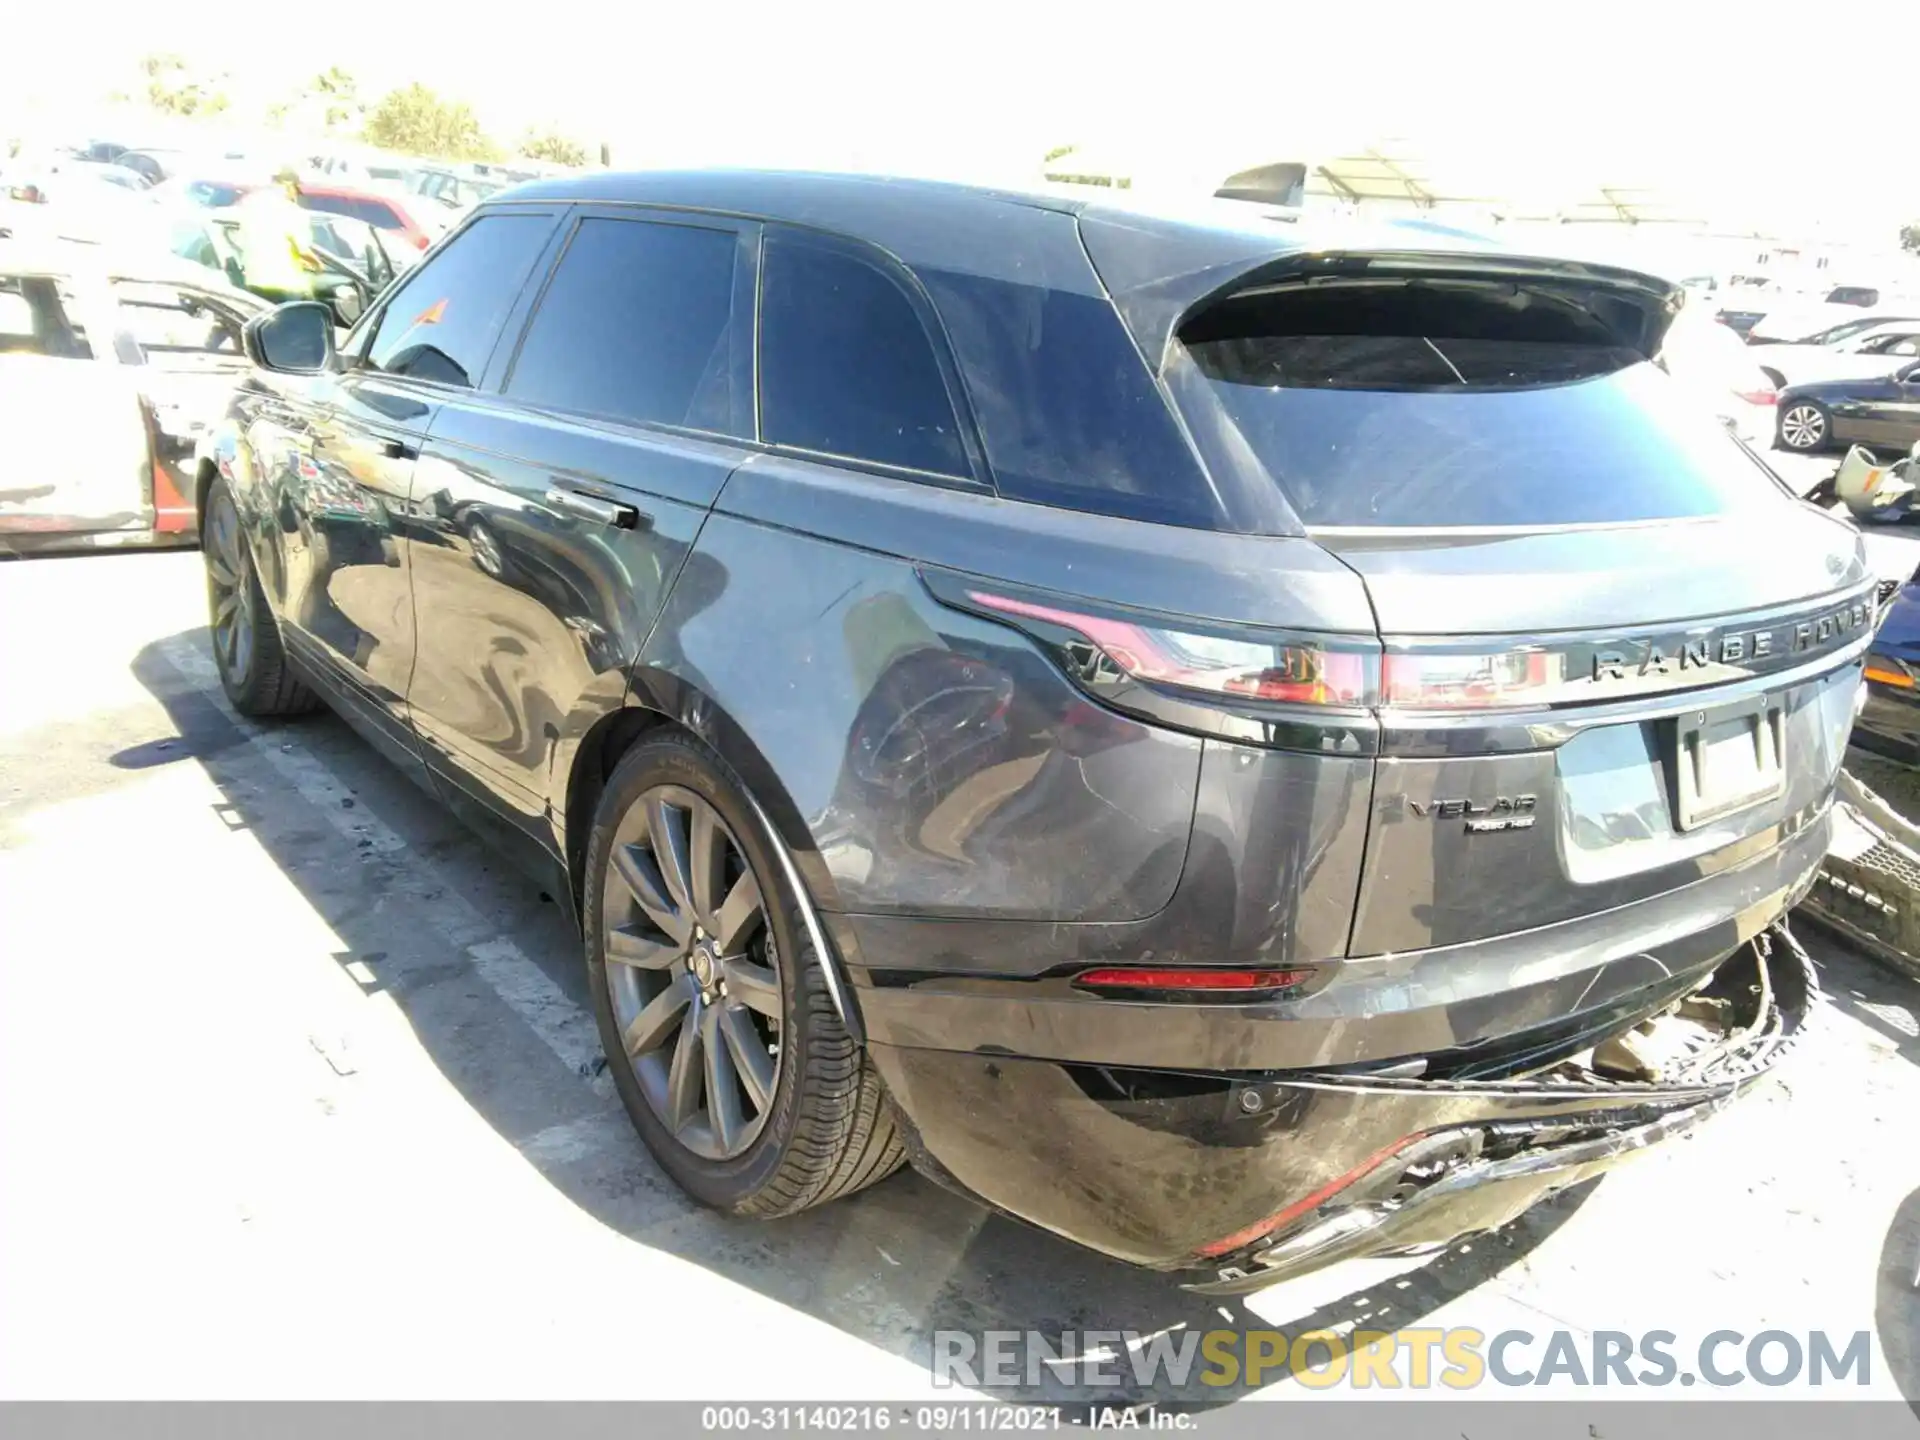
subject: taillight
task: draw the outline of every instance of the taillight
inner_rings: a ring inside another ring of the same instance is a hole
[[[1869,657],[1865,667],[1865,678],[1870,681],[1902,689],[1916,688],[1916,681],[1905,664],[1890,657],[1874,655]]]
[[[1772,388],[1766,388],[1735,392],[1740,399],[1747,403],[1759,406],[1775,406],[1778,402],[1778,391]]]
[[[925,569],[920,576],[935,598],[952,608],[1013,626],[1040,644],[1079,688],[1113,708],[1137,713],[1161,723],[1263,743],[1279,743],[1276,727],[1306,725],[1286,742],[1292,747],[1349,751],[1367,743],[1363,730],[1375,712],[1537,710],[1596,699],[1583,652],[1549,646],[1520,646],[1510,649],[1413,645],[1391,649],[1372,637],[1305,634],[1133,613],[1094,602],[1055,596]]]
[[[1421,709],[1446,708],[1476,709],[1497,706],[1520,706],[1541,702],[1564,681],[1564,657],[1536,651],[1518,651],[1475,655],[1438,654],[1434,655],[1388,654],[1383,659],[1382,702],[1387,705]]]
[[[9,192],[10,197],[14,200],[26,203],[46,203],[45,193],[36,185],[28,184],[12,187]]]
[[[1146,681],[1182,690],[1273,702],[1344,705],[1364,705],[1368,698],[1367,655],[1329,651],[1310,644],[1230,637],[1083,613],[970,587],[965,599],[988,611],[1040,621],[1079,633],[1090,644],[1081,661],[1093,679],[1110,666],[1112,677]]]

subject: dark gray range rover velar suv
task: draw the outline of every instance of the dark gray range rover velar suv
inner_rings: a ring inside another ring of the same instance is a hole
[[[1872,622],[1872,585],[1853,529],[1798,502],[1709,418],[1686,414],[1655,362],[1676,292],[1644,274],[1499,253],[1415,230],[1329,230],[1233,201],[1172,218],[1047,197],[868,178],[728,172],[592,176],[520,187],[484,203],[339,344],[319,307],[286,305],[248,329],[253,364],[200,478],[215,652],[234,705],[257,716],[330,703],[414,777],[574,898],[601,1033],[627,1110],[665,1170],[705,1203],[771,1217],[859,1189],[906,1161],[997,1208],[1104,1251],[1218,1291],[1487,1228],[1719,1107],[1786,1048],[1818,991],[1781,918],[1815,874]]]

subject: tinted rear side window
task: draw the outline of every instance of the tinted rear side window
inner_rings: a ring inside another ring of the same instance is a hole
[[[365,363],[373,368],[470,389],[482,375],[500,329],[549,234],[552,220],[544,215],[486,215],[473,222],[408,279],[386,307],[366,352]]]
[[[903,284],[873,261],[837,245],[769,232],[763,252],[760,328],[760,407],[763,440],[825,454],[957,477],[970,475],[954,410],[929,332]]]
[[[1223,528],[1228,520],[1114,308],[1104,295],[938,272],[926,278],[956,348],[1000,495],[1067,508],[1198,528]],[[1084,269],[1076,242],[1073,260]]]
[[[1298,288],[1228,300],[1182,327],[1177,384],[1215,463],[1262,469],[1308,526],[1531,526],[1633,522],[1703,516],[1781,498],[1779,488],[1670,377],[1616,340],[1604,316],[1561,295],[1530,293],[1526,286],[1467,284],[1429,289],[1411,286]]]
[[[300,203],[304,208],[351,217],[376,228],[399,229],[404,227],[399,217],[391,206],[377,200],[357,197],[301,194]]]
[[[514,366],[506,393],[532,404],[622,419],[732,433],[733,317],[737,241],[734,232],[677,224],[589,218],[581,220],[539,305]]]

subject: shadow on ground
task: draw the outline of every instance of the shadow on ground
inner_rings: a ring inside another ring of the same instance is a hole
[[[1195,1297],[1160,1277],[1082,1250],[903,1173],[852,1199],[776,1223],[740,1221],[695,1208],[652,1164],[612,1099],[528,1041],[522,1021],[478,984],[469,956],[433,934],[419,912],[449,885],[486,898],[499,931],[577,1005],[586,1006],[578,942],[558,906],[437,809],[336,718],[322,714],[262,733],[237,720],[219,696],[168,658],[207,642],[204,629],[145,646],[132,669],[165,708],[175,732],[107,755],[123,782],[181,759],[197,759],[223,793],[222,820],[250,831],[348,948],[335,958],[367,989],[387,991],[404,1012],[428,1055],[477,1112],[570,1200],[616,1231],[761,1292],[922,1367],[931,1364],[936,1331],[1175,1332],[1272,1327],[1284,1331],[1411,1326],[1533,1252],[1580,1208],[1593,1185],[1563,1195],[1506,1228],[1343,1294],[1302,1281],[1268,1294],[1257,1313],[1241,1301]],[[404,840],[404,853],[382,858],[268,764],[268,746],[318,762],[338,783],[342,806],[361,806]],[[1245,1391],[1200,1386],[1201,1361],[1184,1387],[1130,1385],[1094,1396],[1049,1373],[1013,1394],[1030,1399],[1172,1399],[1221,1404]],[[1261,1388],[1286,1377],[1273,1369]]]

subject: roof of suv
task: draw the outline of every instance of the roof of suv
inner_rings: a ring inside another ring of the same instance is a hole
[[[680,207],[815,227],[875,243],[912,268],[944,269],[1029,285],[1072,284],[1057,274],[1058,227],[1078,220],[1083,243],[1110,294],[1152,293],[1170,314],[1239,274],[1286,257],[1330,251],[1344,255],[1476,257],[1472,268],[1535,277],[1550,275],[1634,290],[1656,301],[1679,292],[1671,283],[1619,267],[1521,256],[1488,237],[1422,220],[1382,221],[1322,217],[1246,201],[1203,198],[1168,206],[1121,194],[1098,197],[889,176],[747,169],[640,172],[595,171],[520,184],[485,200],[481,208],[532,202]]]

